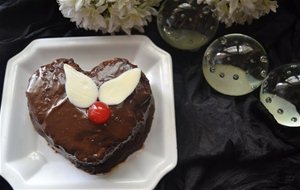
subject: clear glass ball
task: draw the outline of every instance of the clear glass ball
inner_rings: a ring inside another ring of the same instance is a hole
[[[205,78],[211,87],[217,91],[224,94],[234,96],[238,96],[247,94],[253,91],[260,86],[264,79],[268,73],[269,63],[265,50],[256,40],[248,36],[241,34],[229,34],[219,38],[212,42],[206,50],[203,57],[202,67]]]
[[[159,32],[161,36],[167,43],[176,48],[184,50],[197,50],[213,38],[217,30],[218,26],[218,21],[216,16],[209,7],[209,6],[201,4],[197,4],[197,0],[192,0],[188,1],[184,0],[165,0],[162,4],[159,10],[157,17],[157,23]]]
[[[300,125],[300,64],[288,64],[287,65],[283,65],[277,68],[270,72],[264,81],[261,87],[260,96],[260,100],[266,108],[273,116],[278,123],[282,125],[293,127],[299,127]]]

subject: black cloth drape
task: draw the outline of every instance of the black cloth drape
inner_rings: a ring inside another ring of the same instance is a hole
[[[159,183],[155,189],[159,190],[176,189],[232,190],[267,189],[295,190],[300,188],[300,128],[289,128],[279,125],[265,109],[259,100],[259,89],[247,95],[239,97],[225,96],[213,90],[204,79],[201,69],[201,62],[206,46],[195,52],[176,50],[165,43],[159,36],[155,20],[145,28],[147,36],[157,45],[171,54],[173,61],[173,70],[175,93],[176,123],[178,152],[178,163],[175,169],[168,173]],[[74,24],[62,16],[55,0],[0,0],[0,65],[1,95],[5,70],[8,59],[19,52],[34,39],[50,37],[85,36],[101,35],[103,34],[76,28]],[[281,0],[276,14],[272,13],[265,16],[249,25],[226,28],[221,24],[216,37],[230,33],[241,33],[249,35],[259,41],[267,51],[271,69],[283,64],[294,63],[300,63],[300,0]],[[4,179],[0,177],[0,187],[5,190],[11,188]]]

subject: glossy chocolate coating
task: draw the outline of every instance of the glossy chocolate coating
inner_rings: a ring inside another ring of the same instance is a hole
[[[91,77],[97,85],[99,87],[106,81],[116,77],[126,71],[136,67],[130,63],[126,59],[116,58],[101,63],[89,72],[84,71],[71,59],[57,59],[52,63],[41,67],[31,76],[26,93],[30,116],[34,126],[37,132],[44,137],[52,148],[70,160],[78,167],[90,173],[101,173],[109,171],[111,168],[124,160],[135,151],[141,148],[150,129],[153,117],[154,109],[154,101],[148,79],[147,79],[143,72],[139,83],[133,93],[120,104],[113,106],[109,106],[111,111],[111,116],[107,123],[101,125],[93,124],[87,117],[87,109],[78,108],[69,102],[65,92],[65,74],[63,68],[63,64],[68,64],[77,70]]]

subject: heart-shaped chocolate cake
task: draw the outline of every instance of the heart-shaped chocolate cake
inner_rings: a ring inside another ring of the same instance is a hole
[[[120,77],[130,70],[133,70],[138,67],[128,62],[128,60],[120,58],[116,58],[102,62],[89,72],[83,70],[71,59],[62,59],[56,59],[53,63],[41,67],[31,76],[26,93],[30,116],[35,129],[40,135],[44,137],[50,146],[56,151],[68,159],[78,167],[92,174],[108,172],[115,166],[126,159],[129,155],[141,148],[151,127],[154,111],[154,101],[149,82],[144,73],[140,72],[140,78],[138,78],[136,85],[124,99],[107,106],[110,111],[104,113],[95,111],[95,113],[100,115],[100,122],[99,119],[93,119],[94,115],[89,115],[91,107],[96,105],[86,106],[81,106],[76,104],[76,99],[88,99],[92,97],[86,95],[85,91],[90,90],[84,88],[85,83],[69,85],[69,92],[66,84],[73,79],[66,74],[66,67],[76,74],[76,72],[92,80],[100,94],[106,94],[99,91],[105,84]],[[107,99],[115,100],[114,96],[118,96],[118,93],[123,93],[124,89],[123,83],[131,82],[131,78],[119,79],[122,84],[121,92],[115,92],[110,95],[106,95]],[[98,95],[96,102],[101,102],[102,95]],[[77,86],[82,89],[77,92],[72,86]],[[70,96],[75,93],[75,101]],[[104,121],[101,120],[104,116]]]

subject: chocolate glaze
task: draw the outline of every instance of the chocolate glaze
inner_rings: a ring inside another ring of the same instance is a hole
[[[98,86],[101,86],[104,82],[116,77],[127,70],[137,67],[129,63],[127,59],[116,58],[101,63],[89,72],[84,71],[71,59],[56,59],[53,63],[41,67],[31,76],[26,93],[30,117],[37,132],[44,137],[52,148],[67,158],[78,167],[90,173],[101,173],[109,171],[112,167],[125,160],[131,154],[135,151],[141,148],[151,127],[154,111],[154,101],[148,79],[147,79],[143,72],[139,83],[133,93],[124,101],[120,105],[110,106],[111,116],[107,123],[100,125],[94,124],[87,119],[87,109],[78,108],[71,104],[66,96],[65,89],[65,74],[63,68],[63,64],[68,64],[77,70],[91,77]]]

